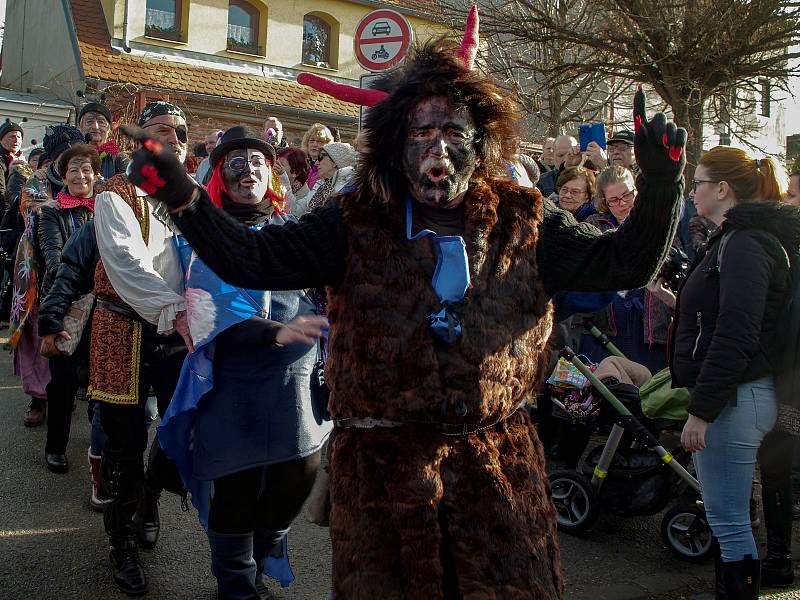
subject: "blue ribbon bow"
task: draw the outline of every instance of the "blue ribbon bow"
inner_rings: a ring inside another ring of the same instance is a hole
[[[440,302],[441,308],[428,316],[429,327],[434,336],[450,345],[454,345],[462,333],[462,326],[456,311],[457,306],[463,301],[470,282],[470,277],[465,242],[461,236],[447,236],[439,235],[425,228],[412,237],[412,200],[408,197],[406,205],[407,221],[406,228],[407,240],[414,241],[431,236],[435,244],[437,256],[437,261],[432,280],[432,286]]]

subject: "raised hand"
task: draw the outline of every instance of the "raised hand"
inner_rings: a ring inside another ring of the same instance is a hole
[[[171,209],[181,208],[189,202],[198,186],[188,175],[186,169],[174,152],[157,140],[148,136],[142,128],[124,125],[119,128],[127,135],[140,143],[141,147],[132,154],[129,175],[130,181],[143,190],[150,196],[164,203]]]
[[[654,182],[658,181],[675,182],[681,178],[686,161],[686,141],[687,133],[685,129],[676,127],[674,122],[668,121],[664,113],[656,113],[650,121],[647,120],[645,105],[645,95],[640,85],[634,97],[633,115],[635,128],[634,149],[637,164],[646,180]]]

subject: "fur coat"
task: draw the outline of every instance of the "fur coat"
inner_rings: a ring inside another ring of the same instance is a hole
[[[459,590],[463,598],[527,598],[541,600],[561,598],[563,589],[555,522],[541,445],[525,410],[514,411],[542,374],[539,360],[551,326],[550,299],[537,277],[537,243],[543,203],[540,193],[497,181],[478,183],[466,200],[466,244],[472,283],[459,314],[464,332],[455,347],[436,350],[425,317],[439,305],[430,282],[436,260],[428,240],[406,241],[404,211],[369,208],[346,195],[341,199],[342,217],[350,242],[345,279],[330,297],[330,319],[337,324],[331,338],[328,373],[334,393],[330,405],[334,418],[365,417],[489,425],[485,430],[466,436],[447,436],[415,426],[337,430],[331,445],[332,494],[331,533],[334,549],[334,586],[337,598],[432,599],[451,597],[451,590]]]

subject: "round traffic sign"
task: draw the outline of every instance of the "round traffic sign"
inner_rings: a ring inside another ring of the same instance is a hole
[[[358,62],[364,69],[371,71],[381,71],[389,69],[401,61],[410,47],[413,39],[413,32],[409,23],[405,17],[396,11],[387,9],[379,9],[369,13],[361,20],[357,26],[354,38],[355,55]]]

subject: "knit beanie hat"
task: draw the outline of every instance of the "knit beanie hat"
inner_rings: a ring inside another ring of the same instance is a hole
[[[47,125],[45,136],[43,140],[43,145],[48,158],[55,161],[61,153],[74,144],[80,144],[85,143],[84,135],[76,127],[66,124]]]
[[[11,121],[9,118],[6,118],[2,125],[0,125],[0,139],[10,132],[15,131],[20,132],[24,136],[24,132],[20,125]]]
[[[358,154],[356,150],[348,143],[334,142],[323,145],[323,150],[327,153],[338,168],[355,167],[357,162]]]
[[[113,122],[111,110],[103,104],[96,102],[89,102],[82,107],[79,113],[78,120],[79,124],[81,119],[87,112],[95,112],[105,117],[109,124]]]

